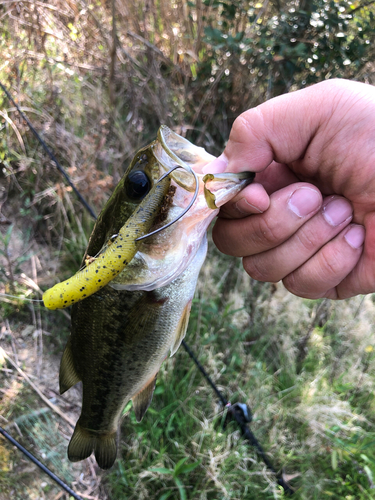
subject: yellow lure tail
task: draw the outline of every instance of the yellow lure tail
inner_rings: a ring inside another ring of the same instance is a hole
[[[168,176],[154,186],[125,224],[120,230],[117,236],[109,247],[86,267],[70,278],[48,289],[43,295],[43,300],[45,307],[51,310],[67,307],[93,294],[105,286],[118,275],[133,258],[140,243],[135,240],[149,231],[159,211],[162,201],[168,190],[170,181]]]

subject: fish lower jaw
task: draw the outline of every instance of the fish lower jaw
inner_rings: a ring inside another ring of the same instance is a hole
[[[133,279],[128,280],[125,272],[122,280],[121,276],[109,283],[109,286],[117,290],[135,291],[139,290],[146,291],[152,291],[168,285],[178,278],[188,267],[192,265],[201,267],[206,256],[207,250],[207,239],[206,234],[207,226],[210,222],[202,221],[202,228],[198,231],[202,234],[198,237],[194,237],[189,241],[182,245],[178,252],[173,258],[160,260],[154,259],[150,255],[139,253],[139,260],[143,261],[145,266],[139,275],[137,280]]]

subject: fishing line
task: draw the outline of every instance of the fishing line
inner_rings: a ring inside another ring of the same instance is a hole
[[[42,303],[44,301],[41,299],[33,299],[25,297],[21,297],[8,294],[4,293],[0,293],[0,298],[4,298],[3,297],[7,298],[11,298],[23,301],[27,301],[32,302]]]
[[[77,500],[83,500],[83,498],[76,493],[63,481],[26,449],[0,426],[0,433],[9,441],[15,446],[36,465],[44,472],[54,481],[70,495]]]
[[[262,459],[267,467],[276,477],[278,484],[283,487],[284,491],[290,496],[295,492],[276,471],[272,464],[269,460],[265,452],[248,425],[251,420],[248,416],[246,411],[242,410],[242,406],[248,407],[247,405],[237,404],[232,405],[223,395],[217,387],[185,341],[186,340],[182,340],[182,344],[192,360],[193,360],[204,377],[213,389],[224,407],[228,409],[232,418],[236,421],[240,428],[243,436],[249,444],[255,448],[258,454]]]
[[[268,469],[275,474],[278,484],[283,488],[285,493],[291,496],[295,492],[276,471],[264,451],[260,444],[248,426],[250,420],[240,407],[247,405],[236,404],[231,405],[221,393],[198,360],[186,342],[183,340],[182,345],[217,395],[224,407],[228,408],[228,412],[240,427],[243,436],[249,444],[254,447],[263,460]],[[96,215],[75,186],[73,184],[68,175],[60,165],[52,153],[27,118],[20,109],[2,83],[0,81],[0,86],[11,101],[15,106],[22,117],[24,118],[30,129],[35,135],[57,167],[67,180],[69,184],[75,192],[82,203],[94,219],[96,219]],[[22,452],[72,496],[76,499],[84,500],[75,493],[60,479],[38,460],[19,443],[0,427],[0,433]],[[199,187],[198,180],[196,173],[191,169],[195,178],[196,186],[193,198],[187,209],[172,222],[153,232],[136,239],[138,241],[161,231],[175,222],[184,215],[194,202],[197,196]],[[185,168],[178,165],[163,175],[157,182],[159,182],[172,172],[178,168]],[[39,302],[43,302],[42,300],[32,299],[20,299]]]
[[[199,189],[199,181],[197,176],[193,169],[188,170],[193,174],[195,181],[195,191],[192,199],[188,205],[175,219],[163,226],[151,232],[136,239],[135,241],[139,241],[158,233],[169,227],[183,217],[190,209],[194,203],[197,198]],[[157,183],[161,182],[163,179],[169,175],[175,170],[179,168],[185,168],[180,165],[177,165],[171,169],[160,178],[158,179]]]

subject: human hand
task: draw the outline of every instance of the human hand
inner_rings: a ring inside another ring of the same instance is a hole
[[[257,172],[255,183],[249,186],[229,203],[222,207],[213,231],[213,238],[219,250],[230,255],[242,256],[245,270],[256,280],[274,282],[282,280],[287,289],[296,295],[308,298],[328,297],[338,299],[375,291],[375,88],[364,84],[342,80],[329,80],[300,91],[278,97],[240,115],[234,123],[224,154],[204,168],[206,172],[219,172],[224,170],[236,172],[248,170]]]

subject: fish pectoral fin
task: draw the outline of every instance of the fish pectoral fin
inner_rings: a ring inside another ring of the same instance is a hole
[[[152,379],[140,392],[133,396],[132,401],[135,414],[137,422],[141,421],[148,408],[151,403],[156,383],[157,373]]]
[[[62,394],[79,382],[81,380],[76,371],[74,366],[72,353],[71,342],[71,337],[69,337],[68,341],[63,354],[60,366],[59,377],[60,394]]]
[[[81,426],[78,420],[73,435],[68,447],[68,457],[71,462],[77,462],[87,458],[94,452],[96,460],[100,468],[105,469],[109,469],[115,461],[117,454],[117,432],[100,433],[88,430]]]
[[[180,345],[186,334],[188,324],[190,315],[191,305],[191,300],[185,307],[182,314],[178,325],[176,331],[176,337],[174,342],[170,350],[170,356],[173,356],[180,346]]]

